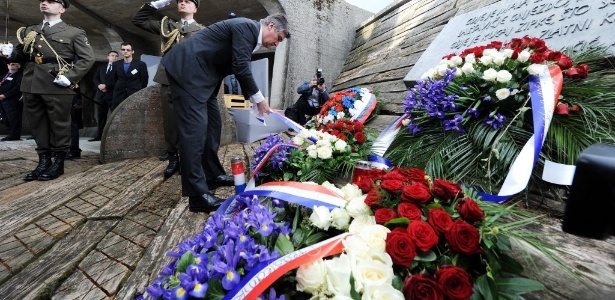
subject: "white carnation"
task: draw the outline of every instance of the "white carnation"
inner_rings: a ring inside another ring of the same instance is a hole
[[[497,77],[498,72],[494,69],[493,68],[489,68],[483,72],[483,76],[482,78],[488,81],[495,81]]]
[[[512,78],[512,74],[509,71],[505,70],[501,70],[497,72],[496,80],[499,82],[504,83],[505,83],[509,82]]]
[[[501,88],[496,91],[496,95],[499,100],[502,100],[508,98],[510,95],[510,90],[507,88]]]

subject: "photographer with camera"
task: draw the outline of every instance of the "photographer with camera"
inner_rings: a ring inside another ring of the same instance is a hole
[[[322,69],[319,68],[311,81],[305,81],[302,85],[297,88],[297,93],[301,95],[295,104],[286,109],[285,114],[288,118],[302,125],[307,122],[306,115],[311,116],[318,114],[322,106],[329,98],[328,90],[325,84],[325,80],[322,74]]]

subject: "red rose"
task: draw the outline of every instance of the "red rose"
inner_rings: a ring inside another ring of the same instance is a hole
[[[387,172],[381,169],[376,168],[372,168],[369,173],[369,177],[374,181],[382,180],[387,173]]]
[[[363,193],[369,193],[371,190],[373,186],[373,183],[371,179],[366,177],[362,177],[358,184],[357,184]]]
[[[359,143],[361,144],[365,142],[366,138],[365,135],[361,132],[356,132],[354,135],[354,139]]]
[[[381,209],[377,209],[374,213],[376,223],[382,225],[391,220],[395,218],[396,218],[396,214],[394,210],[389,208],[379,208]]]
[[[382,200],[381,190],[378,188],[372,188],[366,196],[365,201],[364,199],[365,204],[369,206],[370,207],[379,206]]]
[[[563,103],[559,102],[561,103],[558,103],[555,109],[554,113],[558,115],[567,116],[569,115],[569,107],[567,104]]]
[[[413,181],[420,183],[426,184],[428,183],[426,179],[427,175],[423,170],[416,168],[409,168],[407,171],[408,177]]]
[[[503,43],[499,41],[491,41],[488,46],[490,48],[500,49],[501,48]]]
[[[544,53],[534,52],[530,55],[530,61],[535,64],[539,64],[543,63],[546,59],[547,58],[545,54]]]
[[[344,141],[347,141],[347,136],[345,134],[341,133],[337,134],[339,135],[336,135],[338,138]]]
[[[573,64],[573,62],[571,58],[563,54],[562,54],[558,61],[557,62],[558,66],[563,70],[565,70],[571,68]]]
[[[442,235],[446,232],[452,227],[453,223],[451,216],[445,211],[441,208],[436,208],[434,209],[430,209],[428,213],[428,222],[432,227],[438,236]]]
[[[547,60],[556,62],[559,61],[562,56],[562,53],[559,51],[548,51],[547,56]]]
[[[345,130],[349,131],[353,131],[353,126],[351,125],[347,125],[349,124],[345,125]]]
[[[454,52],[449,54],[448,54],[442,57],[442,59],[449,59],[456,55]]]
[[[411,275],[413,276],[406,277],[402,290],[406,300],[444,300],[443,292],[442,288],[439,283],[434,280],[429,276],[425,275]]]
[[[523,41],[519,38],[512,38],[510,42],[506,45],[509,46],[511,48],[517,48],[521,46],[522,42]]]
[[[355,130],[361,132],[359,131],[363,131],[363,129],[364,125],[360,122],[356,121],[354,123],[354,128]]]
[[[471,277],[464,269],[454,266],[444,266],[436,271],[435,276],[437,281],[441,286],[446,297],[451,300],[469,300],[473,293],[473,285]]]
[[[402,182],[406,182],[407,178],[407,177],[402,174],[398,171],[397,170],[399,169],[392,169],[394,170],[386,174],[383,178],[383,180],[397,180]]]
[[[440,179],[435,179],[431,191],[435,197],[445,201],[454,199],[457,197],[463,197],[463,193],[459,185],[455,183],[448,181]]]
[[[471,198],[465,198],[457,202],[456,209],[464,220],[470,223],[479,222],[483,220],[485,216],[484,213],[477,203]]]
[[[409,233],[401,228],[399,228],[403,230],[393,230],[387,234],[386,243],[386,251],[391,257],[394,263],[406,267],[410,267],[414,258],[416,255],[416,247]]]
[[[405,186],[402,190],[401,200],[407,202],[413,203],[418,205],[422,205],[426,203],[432,199],[432,196],[428,189],[425,185],[417,183],[412,183],[412,184]]]
[[[388,180],[386,179],[381,182],[381,187],[386,190],[391,192],[395,192],[400,190],[404,187],[404,183],[402,181],[398,180]]]
[[[445,238],[450,248],[453,252],[470,255],[471,254],[482,253],[479,242],[480,235],[477,229],[468,223],[462,220],[458,219],[453,224],[449,230],[445,234]]]
[[[589,70],[589,69],[588,65],[584,64],[580,65],[578,65],[565,71],[566,76],[572,79],[580,79],[587,78]]]
[[[422,215],[422,211],[415,205],[411,203],[400,203],[397,208],[397,212],[400,218],[401,217],[405,217],[409,219],[410,220],[421,220]]]
[[[408,227],[408,231],[412,237],[418,249],[424,252],[428,252],[432,248],[438,244],[438,237],[433,229],[427,222],[421,221],[412,221]]]

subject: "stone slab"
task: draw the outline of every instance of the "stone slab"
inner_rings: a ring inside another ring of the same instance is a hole
[[[403,80],[408,83],[417,80],[424,72],[438,64],[442,56],[453,52],[457,53],[469,47],[486,44],[493,40],[504,42],[516,37],[520,38],[524,36],[538,37],[545,40],[549,48],[559,50],[571,47],[576,51],[582,51],[594,46],[603,45],[615,50],[615,35],[607,34],[615,29],[615,1],[601,0],[515,0],[513,1],[501,1],[459,16],[452,18],[416,63]]]

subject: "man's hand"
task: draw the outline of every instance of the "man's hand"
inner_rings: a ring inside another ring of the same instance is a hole
[[[259,112],[261,114],[264,116],[265,114],[269,114],[271,111],[270,107],[268,104],[267,100],[264,100],[256,104]]]
[[[70,79],[69,81],[64,75],[58,75],[54,80],[53,82],[58,85],[62,86],[63,87],[67,87],[71,85]]]
[[[98,89],[102,92],[106,92],[106,84],[99,84],[98,87]]]
[[[317,89],[321,92],[324,92],[325,88],[325,84],[324,83],[321,85],[317,85]]]
[[[317,85],[317,81],[316,79],[312,79],[309,84],[309,88],[311,88]]]
[[[164,7],[170,5],[171,1],[172,0],[156,0],[158,1],[154,1],[150,2],[151,6],[157,9],[163,8]]]

